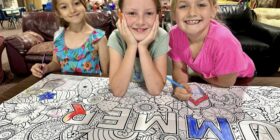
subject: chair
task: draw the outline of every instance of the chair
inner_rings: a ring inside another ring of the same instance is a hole
[[[220,5],[218,13],[218,18],[231,30],[234,35],[240,42],[245,53],[254,61],[256,68],[258,76],[268,76],[273,74],[278,71],[280,64],[279,60],[280,60],[280,27],[271,26],[261,23],[257,21],[255,12],[249,8],[244,4],[240,5]]]
[[[4,72],[2,68],[2,62],[1,58],[2,52],[4,48],[3,41],[4,41],[4,37],[0,35],[0,53],[1,51],[0,60],[0,82],[1,84],[4,80]]]
[[[15,22],[19,24],[20,26],[21,24],[21,20],[19,19],[21,19],[24,12],[26,12],[25,7],[24,9],[23,7],[19,9],[19,13],[15,15],[14,16]]]
[[[10,25],[11,18],[7,16],[7,15],[4,11],[3,12],[1,8],[0,11],[0,23],[2,28],[4,29],[4,25],[3,27],[4,21],[8,21],[9,25],[7,26],[11,26]]]

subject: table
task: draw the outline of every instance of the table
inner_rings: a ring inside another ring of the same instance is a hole
[[[5,12],[9,15],[18,14],[20,9],[22,8],[4,8],[6,9],[2,9],[2,11],[7,11]]]
[[[16,28],[16,22],[18,21],[17,16],[17,14],[20,14],[20,11],[21,7],[17,8],[10,8],[2,9],[2,11],[6,12],[6,13],[10,18],[8,27],[9,26],[11,29],[13,24],[14,28]]]
[[[108,88],[108,78],[88,77],[52,74],[39,81],[36,77],[31,76],[24,80],[13,90],[24,89],[33,83],[36,83],[13,98],[5,102],[0,105],[0,138],[13,139],[92,139],[96,140],[111,139],[162,139],[210,139],[231,140],[235,139],[240,140],[244,139],[248,140],[261,139],[275,139],[279,138],[280,119],[279,115],[280,111],[280,88],[268,86],[251,86],[247,87],[243,86],[236,86],[229,88],[217,88],[206,84],[190,83],[194,93],[192,99],[188,101],[181,102],[171,96],[172,87],[168,81],[160,96],[149,96],[142,84],[131,83],[128,91],[125,96],[121,98],[112,96]],[[264,78],[257,77],[250,84],[269,84],[268,82],[276,80],[278,81],[275,85],[280,87],[278,77]],[[12,90],[6,91],[12,93]]]

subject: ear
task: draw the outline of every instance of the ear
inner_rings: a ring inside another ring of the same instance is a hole
[[[217,15],[218,8],[219,8],[217,4],[216,4],[212,6],[212,11],[211,18],[215,19]]]

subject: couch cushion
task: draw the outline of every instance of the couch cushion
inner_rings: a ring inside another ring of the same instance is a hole
[[[260,57],[257,55],[268,55],[270,54],[269,50],[270,46],[269,45],[265,43],[254,39],[250,37],[241,35],[236,35],[237,39],[241,42],[242,47],[244,51],[245,52],[252,58],[253,56],[258,57]]]
[[[267,24],[273,26],[280,27],[280,9],[278,8],[255,8],[254,11],[255,12],[257,16],[257,20],[262,23]]]
[[[7,47],[12,46],[17,50],[18,50],[19,53],[23,55],[33,46],[40,43],[44,42],[44,40],[42,36],[36,33],[31,31],[27,31],[27,32],[22,33],[18,35],[13,35],[6,38],[5,37],[5,41],[4,41]]]
[[[30,30],[40,34],[47,41],[52,41],[54,33],[58,30],[59,26],[59,24],[57,21],[56,16],[54,12],[26,12],[23,14],[22,23],[22,30],[23,32],[28,31]],[[113,17],[114,13],[100,12],[87,12],[87,20],[88,22],[92,27],[101,29],[105,31],[106,33],[106,37],[108,38],[112,31],[116,28],[115,26],[115,22],[116,22]]]
[[[4,40],[4,37],[0,35],[0,45],[1,47]]]
[[[257,7],[265,7],[269,8],[270,7],[275,7],[275,6],[277,2],[277,0],[258,0],[258,4]]]
[[[245,5],[220,5],[218,10],[217,17],[220,20],[224,23],[233,31],[237,31],[245,29],[250,26],[251,26],[253,20],[256,18],[254,12]]]
[[[54,46],[53,41],[48,41],[50,42],[44,42],[36,45],[29,49],[27,53],[29,55],[43,55],[45,54],[52,55],[52,53]]]
[[[30,46],[33,46],[42,42],[44,42],[44,38],[39,34],[35,32],[31,31],[26,31],[28,32],[21,33],[23,34],[19,36],[23,39],[24,42],[29,44],[30,42]]]
[[[58,23],[56,19],[55,14],[54,12],[26,12],[23,14],[22,23],[22,31],[24,32],[28,31],[32,31],[40,34],[46,41],[50,41],[53,40],[53,36],[54,32],[58,29]]]

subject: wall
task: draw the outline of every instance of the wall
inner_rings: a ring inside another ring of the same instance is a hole
[[[27,10],[32,10],[30,8],[30,4],[34,4],[36,10],[37,9],[42,9],[42,4],[41,0],[25,0],[24,2],[26,6]]]
[[[18,7],[18,5],[17,0],[3,0],[3,4],[5,8],[14,8]]]
[[[0,6],[1,4],[3,9],[4,5],[3,0],[0,0]]]
[[[46,4],[49,0],[41,0],[42,5],[43,4]]]
[[[24,0],[17,0],[18,6],[20,7],[24,7]]]

